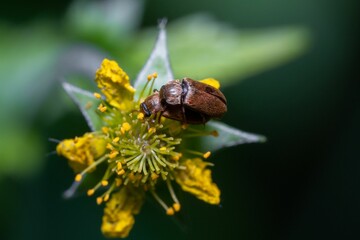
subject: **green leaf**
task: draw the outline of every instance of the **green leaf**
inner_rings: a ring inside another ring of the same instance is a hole
[[[63,87],[65,90],[76,104],[77,104],[81,111],[91,130],[94,131],[100,130],[103,125],[103,123],[100,117],[97,113],[97,108],[98,106],[101,102],[101,100],[94,97],[92,93],[85,90],[79,88],[68,83],[64,82]]]
[[[309,42],[309,35],[306,29],[299,27],[289,27],[258,29],[252,29],[238,30],[226,24],[217,22],[208,16],[200,15],[188,18],[170,25],[168,29],[169,35],[169,50],[172,57],[172,61],[176,75],[180,77],[185,76],[192,76],[196,79],[200,79],[208,77],[213,77],[219,79],[223,85],[230,85],[239,80],[275,67],[285,63],[298,56],[306,50]]]
[[[143,2],[138,0],[108,0],[104,1],[75,1],[70,7],[65,19],[66,21],[66,26],[70,32],[74,34],[78,37],[84,38],[91,41],[99,43],[116,43],[120,40],[128,37],[127,35],[136,29],[140,23],[142,10],[143,6]]]
[[[9,121],[4,125],[0,125],[0,130],[1,134],[0,139],[0,181],[2,181],[3,177],[12,176],[10,177],[24,178],[28,177],[39,171],[44,162],[45,148],[43,145],[44,141],[38,132],[33,129],[28,128],[22,124],[15,121]]]
[[[230,86],[250,76],[255,75],[284,64],[304,53],[309,46],[310,38],[309,32],[306,28],[295,26],[276,27],[263,29],[237,29],[228,25],[217,21],[207,15],[195,15],[169,23],[168,30],[168,47],[175,76],[175,78],[190,77],[194,79],[200,79],[211,77],[218,79],[221,83],[223,87]],[[136,59],[144,59],[144,49],[148,49],[149,45],[149,38],[152,38],[153,31],[145,31],[137,38],[136,47],[133,52],[129,54],[130,61],[136,64]]]
[[[0,108],[9,115],[19,115],[8,118],[16,118],[22,121],[28,122],[36,116],[38,110],[56,82],[57,65],[56,67],[57,60],[65,43],[62,37],[53,30],[53,26],[42,23],[29,25],[23,28],[13,28],[0,23],[0,80]]]
[[[219,135],[216,137],[212,136],[202,137],[199,143],[200,151],[206,152],[207,151],[211,151],[213,152],[226,147],[230,147],[242,144],[249,143],[260,143],[266,141],[266,137],[259,135],[242,131],[220,122],[216,121],[211,121],[206,124],[205,131],[212,131],[216,130]]]
[[[155,81],[154,89],[160,89],[161,86],[165,84],[170,80],[174,79],[169,60],[167,47],[166,42],[166,31],[165,29],[166,21],[162,20],[159,25],[159,32],[158,37],[153,50],[151,54],[146,63],[138,75],[135,81],[134,86],[137,90],[135,94],[135,99],[138,99],[141,92],[147,81],[147,76],[152,73],[157,72],[158,76]]]

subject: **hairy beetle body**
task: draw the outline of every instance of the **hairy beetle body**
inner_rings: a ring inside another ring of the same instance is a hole
[[[227,104],[225,96],[223,95],[221,91],[207,84],[196,81],[189,78],[185,78],[181,80],[173,80],[161,87],[161,89],[145,99],[145,100],[141,105],[141,109],[146,116],[160,112],[164,117],[191,124],[203,124],[212,118],[220,118],[227,110]]]

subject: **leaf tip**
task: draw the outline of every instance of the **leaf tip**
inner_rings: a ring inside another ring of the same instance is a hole
[[[160,31],[165,30],[166,26],[168,21],[167,18],[162,18],[158,20],[158,26],[160,30]]]

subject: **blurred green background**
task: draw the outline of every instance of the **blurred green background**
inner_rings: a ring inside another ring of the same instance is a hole
[[[316,0],[280,1],[239,0],[219,1],[214,0],[182,1],[69,1],[53,2],[21,0],[3,3],[0,12],[0,139],[0,239],[103,239],[100,229],[103,208],[96,205],[94,199],[83,196],[65,201],[60,194],[72,183],[73,175],[65,160],[51,154],[57,144],[47,141],[49,137],[61,139],[83,134],[88,128],[80,113],[61,87],[60,81],[64,79],[89,89],[95,88],[90,79],[104,56],[115,58],[134,80],[150,52],[156,37],[156,24],[159,18],[168,17],[168,42],[173,69],[176,77],[189,76],[196,78],[217,77],[223,84],[223,91],[228,100],[229,110],[222,121],[240,129],[265,135],[270,139],[266,144],[243,145],[223,150],[213,155],[213,178],[222,190],[222,207],[209,206],[186,194],[181,194],[183,227],[171,220],[151,201],[146,202],[138,218],[129,239],[359,239],[358,229],[360,212],[360,165],[358,136],[360,132],[359,75],[355,63],[358,47],[356,17],[359,4],[355,1]]]

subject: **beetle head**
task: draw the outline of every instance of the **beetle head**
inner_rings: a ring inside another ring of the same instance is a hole
[[[140,104],[140,108],[141,112],[143,112],[146,117],[149,117],[150,115],[158,113],[163,111],[163,109],[160,101],[159,92],[155,92],[155,93],[149,96]]]

